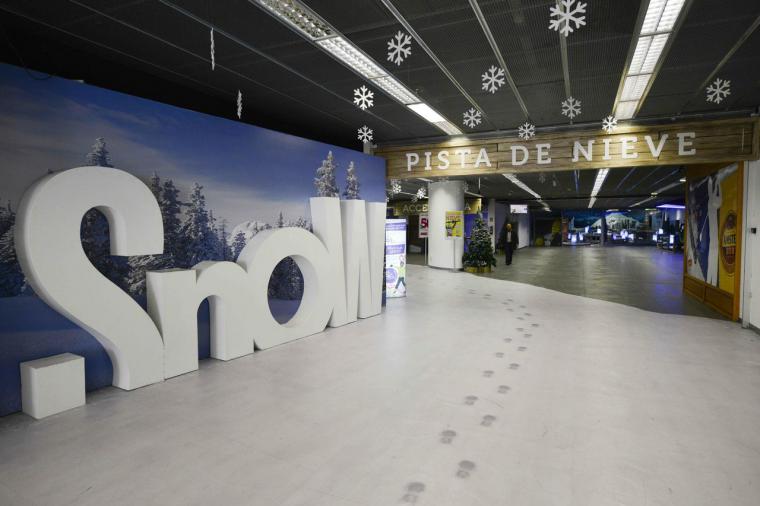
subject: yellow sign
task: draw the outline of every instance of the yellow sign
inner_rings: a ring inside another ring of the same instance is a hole
[[[463,227],[464,215],[463,211],[446,211],[445,218],[446,238],[456,237],[463,237]]]
[[[719,267],[718,280],[719,288],[730,293],[734,293],[736,264],[737,242],[737,212],[739,200],[738,191],[738,180],[739,174],[737,170],[721,182],[721,206],[718,211],[719,217],[719,227],[717,240],[719,241]]]

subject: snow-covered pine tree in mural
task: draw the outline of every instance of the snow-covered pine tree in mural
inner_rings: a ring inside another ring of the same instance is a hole
[[[13,228],[15,221],[15,214],[8,203],[7,207],[0,207],[0,297],[11,297],[19,295],[24,291],[25,285],[25,279],[19,265],[15,254],[14,239],[14,232]]]
[[[231,246],[231,252],[232,256],[231,258],[233,261],[237,259],[242,251],[246,244],[246,239],[244,231],[239,231],[234,235]]]
[[[202,261],[214,260],[217,250],[217,237],[213,230],[206,204],[205,197],[202,192],[203,187],[196,182],[193,186],[186,212],[186,219],[181,228],[183,242],[181,246],[181,266],[187,268],[193,266]]]
[[[167,258],[167,262],[173,266],[179,266],[182,258],[182,223],[181,219],[182,207],[182,203],[179,199],[179,191],[176,187],[171,179],[164,181],[162,187],[160,205],[164,230],[164,254]]]
[[[136,256],[129,257],[128,262],[129,269],[126,278],[126,284],[130,293],[135,296],[146,294],[145,272],[151,270],[159,270],[173,267],[171,256],[167,254],[152,255]],[[155,172],[149,181],[148,186],[162,209],[163,209],[162,185],[159,175]]]
[[[318,197],[339,197],[339,190],[337,186],[335,174],[336,166],[332,152],[333,151],[329,151],[326,160],[323,160],[322,165],[317,169],[314,184]]]
[[[108,222],[104,215],[95,209],[91,209],[85,215],[82,222],[81,231],[82,245],[86,255],[95,268],[108,279],[121,288],[127,288],[127,279],[129,271],[129,267],[127,259],[123,257],[112,257],[110,253],[110,242]],[[98,136],[90,151],[85,157],[85,163],[90,166],[113,167],[112,161],[104,139]]]
[[[353,161],[351,161],[347,169],[346,183],[346,187],[344,191],[343,195],[345,199],[360,199],[360,185]]]

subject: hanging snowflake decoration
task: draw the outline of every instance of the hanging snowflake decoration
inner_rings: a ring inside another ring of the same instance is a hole
[[[544,184],[546,180],[546,174],[542,172],[540,173],[539,174],[538,179],[539,183]]]
[[[482,74],[482,89],[493,94],[505,83],[505,77],[504,70],[493,65],[486,72]]]
[[[423,186],[417,190],[416,195],[417,199],[422,199],[426,198],[427,194],[427,191],[425,187]]]
[[[393,62],[398,66],[402,63],[404,59],[411,55],[411,36],[401,31],[399,31],[392,39],[388,41],[388,53],[387,60]]]
[[[550,8],[550,17],[555,18],[550,21],[549,29],[557,31],[566,37],[576,29],[582,26],[586,25],[585,19],[586,7],[587,4],[574,0],[559,0],[555,6]],[[576,27],[571,26],[573,22]]]
[[[602,124],[602,129],[609,134],[613,134],[612,133],[617,126],[618,121],[615,117],[610,115],[603,119]]]
[[[518,137],[524,140],[528,140],[532,139],[535,135],[535,125],[528,122],[518,127]]]
[[[358,129],[358,139],[364,143],[371,142],[373,139],[373,130],[369,128],[366,125]]]
[[[387,194],[386,196],[386,200],[385,198],[386,203],[389,203],[390,199],[390,198]]]
[[[238,90],[237,99],[237,115],[238,119],[241,119],[242,113],[242,108],[243,104],[242,99],[242,94],[240,90]]]
[[[581,102],[571,96],[562,102],[562,114],[572,119],[581,114]]]
[[[390,184],[391,182],[391,186],[390,190],[392,195],[398,194],[402,192],[402,187],[400,181],[397,179],[391,179]]]
[[[707,96],[706,100],[713,103],[720,104],[727,96],[731,94],[730,87],[730,80],[726,80],[718,78],[706,89]]]
[[[416,203],[418,200],[418,199],[417,195],[413,195],[410,200],[411,200],[412,203]]]
[[[374,94],[371,90],[367,89],[363,84],[360,88],[354,90],[354,102],[357,106],[363,110],[373,106],[373,102]]]
[[[211,67],[213,71],[215,68],[215,49],[214,32],[213,27],[210,32],[210,49]]]
[[[473,128],[477,125],[481,123],[482,113],[474,108],[471,108],[463,114],[463,124],[469,128]]]
[[[466,193],[470,192],[469,191],[469,185],[467,181],[465,181],[463,185],[463,191]]]

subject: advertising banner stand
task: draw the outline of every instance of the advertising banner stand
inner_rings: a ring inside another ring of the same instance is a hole
[[[419,216],[419,224],[418,228],[419,232],[419,238],[425,238],[425,265],[428,265],[428,244],[429,222],[428,213],[421,213]]]
[[[406,292],[405,272],[406,268],[406,234],[407,224],[406,219],[387,219],[385,229],[385,254],[386,258],[385,270],[386,298],[406,297]]]
[[[456,247],[457,239],[461,239],[463,236],[464,210],[455,210],[453,211],[446,211],[446,224],[445,222],[446,237],[452,241],[452,266],[452,271],[457,271],[456,267],[456,253],[457,249]]]

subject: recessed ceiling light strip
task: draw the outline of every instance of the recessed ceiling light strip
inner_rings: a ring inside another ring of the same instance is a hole
[[[252,4],[260,8],[330,55],[345,66],[383,91],[394,100],[409,108],[449,135],[461,135],[463,131],[444,118],[388,72],[372,58],[350,41],[314,11],[298,0],[247,0]],[[435,112],[437,122],[433,121],[419,111]]]
[[[649,92],[675,36],[693,0],[643,0],[642,7],[646,4],[646,9],[640,12],[637,24],[637,34],[632,41],[625,69],[619,87],[613,110],[614,116],[620,120],[631,119],[636,116]]]
[[[545,211],[551,211],[551,210],[548,204],[542,200],[542,197],[523,182],[515,175],[510,173],[503,174],[503,176],[519,188],[536,198],[537,202],[543,207]]]
[[[595,182],[590,195],[590,199],[588,207],[589,209],[592,208],[597,199],[596,198],[609,172],[609,168],[604,168],[598,170]]]

